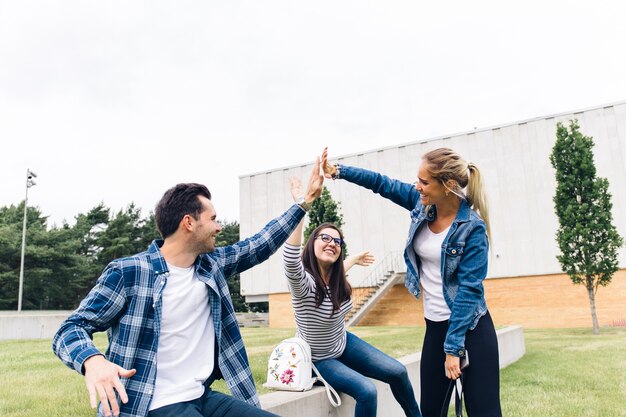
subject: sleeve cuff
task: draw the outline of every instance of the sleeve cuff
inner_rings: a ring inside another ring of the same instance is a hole
[[[334,175],[330,175],[333,180],[340,179],[341,177],[341,171],[342,167],[340,164],[336,164],[334,165],[335,169],[335,173]]]
[[[464,347],[452,348],[449,346],[444,346],[444,353],[452,355],[458,357],[464,357],[465,355],[465,349]]]
[[[84,364],[86,360],[94,356],[99,355],[105,356],[101,352],[94,347],[89,347],[79,353],[74,361],[74,366],[76,371],[84,375]]]

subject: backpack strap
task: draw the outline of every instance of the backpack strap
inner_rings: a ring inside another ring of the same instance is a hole
[[[313,363],[312,362],[312,367],[316,375],[316,380],[321,381],[324,385],[326,390],[327,396],[330,402],[333,407],[339,407],[341,404],[341,400],[339,395],[333,387],[325,381],[325,380],[321,375]]]

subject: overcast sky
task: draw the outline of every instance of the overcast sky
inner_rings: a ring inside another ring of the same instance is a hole
[[[58,226],[102,202],[116,211],[133,201],[147,214],[166,189],[179,182],[202,182],[212,191],[219,219],[239,220],[239,175],[310,162],[326,144],[337,156],[556,113],[626,100],[626,6],[624,1],[530,0],[509,5],[507,1],[396,1],[392,0],[172,1],[0,0],[0,206],[18,204],[24,197],[26,168],[38,173],[37,185],[29,190],[29,200]]]

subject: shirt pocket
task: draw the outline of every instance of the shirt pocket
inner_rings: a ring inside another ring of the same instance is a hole
[[[444,279],[449,282],[451,278],[455,277],[457,273],[459,264],[463,254],[465,245],[461,243],[452,243],[448,244],[445,250],[445,267],[444,269],[445,275]]]

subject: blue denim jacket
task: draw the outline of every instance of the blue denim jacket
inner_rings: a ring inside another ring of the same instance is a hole
[[[483,281],[487,274],[488,262],[488,242],[485,224],[478,214],[472,210],[466,200],[462,200],[459,210],[443,242],[441,250],[441,275],[443,279],[443,296],[451,311],[448,330],[444,344],[444,352],[457,356],[465,356],[465,333],[475,328],[479,320],[488,311],[484,295]],[[340,165],[338,177],[369,189],[403,207],[410,211],[411,222],[404,252],[404,256],[407,266],[405,285],[410,293],[418,298],[420,294],[419,279],[419,260],[413,248],[413,239],[425,222],[435,219],[436,209],[433,205],[427,214],[426,207],[420,204],[420,195],[413,185],[364,169]]]

